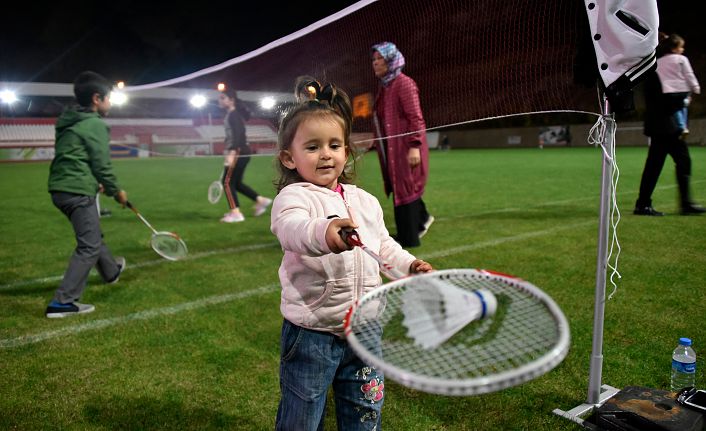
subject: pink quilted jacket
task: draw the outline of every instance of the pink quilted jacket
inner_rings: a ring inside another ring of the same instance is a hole
[[[279,271],[279,276],[282,288],[280,308],[283,316],[292,323],[307,328],[341,335],[343,331],[343,319],[350,306],[364,294],[380,286],[382,282],[378,265],[375,260],[358,248],[338,254],[331,253],[325,241],[325,232],[332,218],[351,218],[356,222],[361,241],[394,267],[407,274],[414,257],[391,238],[384,224],[382,209],[374,196],[353,185],[343,184],[345,201],[337,192],[308,183],[294,183],[282,189],[274,200],[271,215],[271,229],[281,244],[284,254]]]

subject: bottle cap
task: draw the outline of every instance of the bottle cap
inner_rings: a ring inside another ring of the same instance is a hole
[[[692,340],[689,338],[683,337],[679,339],[679,344],[682,345],[687,346],[691,346],[692,344]]]

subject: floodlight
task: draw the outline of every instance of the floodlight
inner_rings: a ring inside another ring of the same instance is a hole
[[[206,105],[207,101],[206,97],[200,94],[195,94],[197,95],[192,96],[190,100],[191,105],[196,108],[201,108]]]
[[[3,103],[10,105],[17,101],[18,99],[15,92],[10,90],[3,90],[1,91],[0,92],[0,101]]]
[[[118,81],[116,85],[118,89],[123,89],[125,85],[124,81]]]
[[[110,101],[112,105],[119,106],[123,105],[127,102],[128,98],[126,93],[119,91],[112,91],[110,94]]]
[[[221,82],[222,83],[218,83],[217,88],[217,90],[221,92],[225,91],[226,87],[226,85],[225,84]]]
[[[269,97],[264,97],[260,102],[260,106],[264,109],[269,110],[273,108],[276,102],[274,98],[267,96]]]

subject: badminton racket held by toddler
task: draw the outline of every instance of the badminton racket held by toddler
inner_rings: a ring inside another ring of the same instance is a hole
[[[381,270],[389,279],[394,280],[406,277],[407,275],[398,270],[391,265],[384,261],[384,259],[365,245],[360,239],[358,232],[354,229],[344,227],[344,228],[337,231],[338,234],[351,250],[355,245],[359,247],[365,252],[376,260],[379,265]],[[432,265],[420,259],[415,259],[410,265],[409,270],[409,274],[428,272],[433,270]]]

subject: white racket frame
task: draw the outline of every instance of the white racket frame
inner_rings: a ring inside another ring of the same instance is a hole
[[[220,200],[223,194],[224,187],[220,181],[216,180],[211,183],[208,189],[208,199],[211,204],[217,204]],[[218,189],[218,192],[217,197],[212,197],[212,195],[211,191],[214,187]]]
[[[174,233],[166,231],[154,231],[151,237],[150,245],[154,251],[162,257],[168,260],[173,261],[178,261],[184,257],[173,257],[161,252],[159,248],[155,246],[155,242],[158,237],[170,237],[181,244],[181,246],[185,251],[184,258],[188,253],[188,249],[186,244],[179,236]]]
[[[422,274],[390,282],[366,294],[349,310],[344,322],[344,332],[349,345],[363,361],[375,367],[394,380],[407,387],[430,393],[464,396],[490,393],[525,383],[546,373],[561,363],[568,353],[570,342],[570,334],[568,322],[562,311],[551,297],[527,281],[507,275],[485,270],[469,269],[449,269]],[[547,308],[555,320],[558,333],[558,338],[552,348],[537,359],[513,369],[486,376],[457,380],[434,377],[399,367],[386,361],[368,350],[357,338],[352,328],[356,321],[356,311],[361,309],[366,303],[383,299],[388,292],[408,283],[423,281],[417,277],[439,277],[446,275],[459,275],[497,279],[512,288],[523,290],[534,297]]]
[[[165,254],[160,251],[155,245],[155,241],[157,237],[163,236],[167,236],[179,242],[185,251],[188,256],[188,248],[185,242],[176,234],[172,232],[164,231],[157,231],[131,203],[127,201],[126,206],[131,209],[144,224],[152,231],[152,235],[150,241],[150,245],[153,250],[162,257],[168,260],[172,261],[176,261],[182,258],[173,257]]]
[[[225,169],[221,174],[220,179],[212,182],[209,186],[207,198],[211,204],[217,204],[220,200],[223,194],[224,189],[223,182],[225,175]],[[212,199],[211,194],[211,189],[215,186],[218,190],[218,194],[217,198]]]

